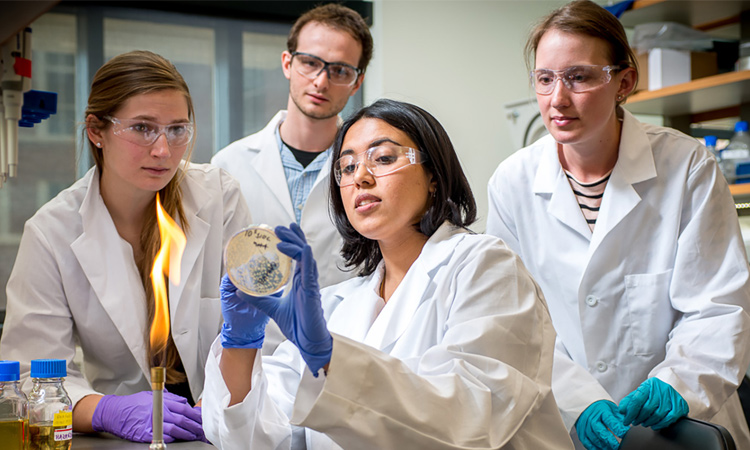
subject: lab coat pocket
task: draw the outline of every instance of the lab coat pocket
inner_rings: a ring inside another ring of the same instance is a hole
[[[634,355],[651,355],[658,352],[665,352],[665,345],[672,325],[669,296],[669,287],[672,274],[672,269],[661,273],[643,274],[633,274],[625,276],[625,290],[629,319],[630,334],[632,341],[632,350]]]

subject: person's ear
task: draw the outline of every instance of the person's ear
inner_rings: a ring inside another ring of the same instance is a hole
[[[289,51],[282,51],[281,58],[282,68],[284,75],[287,79],[291,79],[291,70],[292,56]]]
[[[362,75],[358,75],[357,80],[352,88],[352,89],[349,95],[350,97],[354,95],[360,88],[363,82],[365,75],[365,73],[360,74]]]
[[[637,83],[637,73],[635,69],[631,67],[627,67],[621,71],[618,75],[619,81],[619,87],[617,93],[618,99],[623,99],[630,95],[635,88]]]
[[[85,122],[86,126],[87,135],[89,139],[95,146],[100,147],[102,146],[103,138],[103,131],[104,125],[101,120],[94,115],[90,113],[86,118]]]
[[[430,177],[429,190],[431,197],[435,197],[437,189],[437,181],[435,176],[431,173],[430,172]]]

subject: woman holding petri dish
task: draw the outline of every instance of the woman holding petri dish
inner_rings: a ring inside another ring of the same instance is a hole
[[[566,425],[586,448],[615,449],[631,424],[661,429],[686,416],[722,424],[730,431],[739,448],[750,448],[750,436],[736,390],[750,362],[750,283],[747,260],[732,197],[714,158],[697,140],[672,129],[641,123],[621,106],[637,84],[637,68],[622,25],[611,13],[592,1],[572,1],[545,17],[533,30],[526,46],[539,110],[550,135],[513,154],[499,165],[489,184],[488,234],[496,235],[516,251],[544,290],[558,337],[551,385]]]
[[[320,290],[314,258],[299,226],[277,227],[278,249],[297,262],[290,288],[280,295],[252,296],[238,290],[226,276],[222,282],[223,329],[209,356],[203,405],[204,425],[208,439],[221,448],[346,448],[369,449],[400,448],[485,448],[546,449],[573,448],[549,388],[555,334],[540,290],[517,257],[495,237],[475,234],[465,228],[475,220],[475,201],[447,133],[434,117],[414,105],[381,99],[358,112],[343,124],[334,143],[331,173],[331,211],[345,243],[341,253],[359,277]],[[261,356],[265,324],[271,317],[288,338],[271,356]]]
[[[105,431],[132,441],[151,442],[151,366],[166,366],[168,393],[164,394],[164,440],[204,440],[200,410],[191,404],[202,396],[205,358],[222,324],[219,289],[223,266],[222,251],[229,238],[252,221],[236,181],[221,170],[208,165],[188,164],[194,133],[194,111],[187,84],[171,62],[151,52],[135,51],[114,57],[98,70],[92,83],[85,120],[85,135],[96,165],[86,175],[46,204],[26,223],[17,258],[7,286],[7,314],[0,347],[0,359],[18,360],[27,377],[31,359],[52,358],[68,361],[66,387],[73,402],[73,430],[77,432]],[[169,286],[171,336],[164,352],[149,348],[149,330],[155,303],[149,275],[161,241],[156,219],[156,193],[167,213],[175,219],[188,238],[181,262],[181,284]],[[77,344],[82,352],[83,368],[74,363]]]

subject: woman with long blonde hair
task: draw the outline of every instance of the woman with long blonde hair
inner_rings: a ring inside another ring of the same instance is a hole
[[[85,120],[85,134],[96,165],[85,176],[45,205],[26,224],[16,262],[7,287],[8,308],[0,353],[3,359],[21,360],[22,373],[28,375],[30,359],[55,358],[68,360],[66,387],[73,402],[73,430],[79,432],[106,431],[128,440],[147,442],[151,440],[150,367],[158,365],[167,367],[167,391],[165,395],[165,440],[204,440],[199,407],[192,407],[202,394],[204,365],[210,344],[220,330],[222,318],[219,302],[219,283],[223,272],[222,251],[229,237],[252,221],[236,182],[222,170],[206,165],[188,164],[194,135],[195,119],[191,97],[185,80],[168,60],[148,51],[134,51],[114,57],[97,71],[92,84]],[[161,244],[156,216],[157,193],[164,208],[186,234],[187,242],[182,258],[179,285],[169,284],[171,333],[165,350],[150,348],[148,335],[155,304],[150,278],[151,266]],[[72,362],[79,344],[83,355],[83,368]]]

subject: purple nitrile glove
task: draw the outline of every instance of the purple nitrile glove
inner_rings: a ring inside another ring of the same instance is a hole
[[[152,422],[152,408],[153,396],[152,391],[143,391],[135,394],[122,396],[112,395],[102,396],[94,412],[92,420],[92,426],[95,431],[111,433],[123,439],[138,442],[151,442],[153,437]],[[164,442],[205,440],[200,410],[196,410],[190,406],[185,398],[165,391],[163,395],[164,412],[163,417]]]
[[[280,251],[297,261],[292,287],[289,293],[281,298],[273,296],[255,297],[239,293],[240,297],[245,299],[274,320],[287,338],[297,346],[302,357],[316,378],[319,370],[331,360],[333,340],[327,326],[322,307],[316,262],[313,258],[311,247],[308,245],[301,229],[295,222],[288,228],[280,226],[275,228],[275,233],[281,241],[277,246]]]

